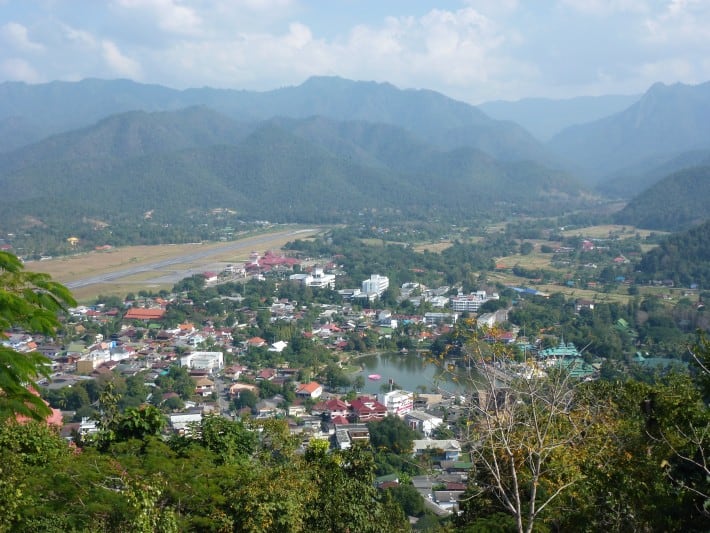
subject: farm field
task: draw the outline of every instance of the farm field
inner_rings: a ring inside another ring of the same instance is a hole
[[[601,239],[613,237],[623,239],[632,238],[638,235],[642,238],[648,237],[651,234],[665,234],[663,232],[639,229],[632,226],[627,226],[608,224],[610,225],[603,225],[569,229],[562,232],[565,237],[570,237],[579,236],[589,238],[597,238]]]

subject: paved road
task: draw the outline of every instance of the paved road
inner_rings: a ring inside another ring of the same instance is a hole
[[[74,289],[87,286],[106,283],[145,272],[158,271],[171,267],[179,273],[179,280],[189,276],[189,269],[187,265],[207,259],[226,252],[241,251],[245,249],[250,250],[262,250],[268,248],[270,244],[285,237],[303,237],[316,233],[318,229],[302,229],[266,234],[231,242],[219,247],[196,251],[191,253],[151,263],[132,266],[119,270],[65,283],[64,285],[70,289]],[[183,269],[179,267],[185,265]]]

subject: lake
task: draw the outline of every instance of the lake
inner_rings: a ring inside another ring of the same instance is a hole
[[[421,386],[427,387],[424,392],[440,391],[439,389],[454,393],[466,388],[458,380],[461,376],[447,370],[443,370],[423,357],[415,354],[402,355],[397,353],[384,353],[380,355],[363,356],[355,360],[351,364],[360,365],[364,370],[351,374],[351,379],[361,374],[365,379],[365,386],[361,391],[370,394],[376,394],[382,392],[383,385],[387,385],[391,378],[402,389],[415,392],[422,392]],[[379,374],[382,379],[375,381],[367,378],[372,374]]]

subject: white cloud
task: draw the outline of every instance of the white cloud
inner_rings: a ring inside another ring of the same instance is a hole
[[[117,5],[126,9],[141,11],[146,15],[152,17],[156,22],[158,28],[164,31],[171,33],[189,35],[199,35],[202,31],[202,20],[195,10],[182,4],[176,0],[118,0]]]
[[[512,85],[538,74],[534,67],[511,59],[506,48],[518,46],[521,41],[518,33],[505,30],[492,20],[469,6],[455,11],[434,9],[419,17],[406,16],[385,18],[378,24],[359,24],[330,40],[318,38],[310,26],[302,22],[290,22],[279,31],[260,31],[237,25],[229,31],[206,31],[203,39],[174,37],[156,46],[139,48],[131,47],[131,57],[142,57],[143,73],[150,73],[150,81],[166,83],[181,87],[201,85],[263,89],[301,82],[310,75],[339,75],[350,78],[389,81],[402,87],[423,87],[441,91],[456,97],[475,98],[476,86],[481,87],[484,82],[497,84],[496,90],[502,88],[506,72],[514,73]]]
[[[638,68],[639,75],[644,79],[649,80],[650,84],[659,81],[667,83],[673,83],[680,79],[689,80],[694,78],[696,70],[692,62],[684,59],[677,58],[645,63]],[[693,80],[697,82],[702,80]]]
[[[235,4],[241,4],[253,11],[261,11],[263,12],[287,8],[295,4],[294,0],[243,0],[240,2],[236,2],[232,0],[228,3]]]
[[[115,74],[138,80],[142,77],[139,63],[124,55],[119,49],[116,44],[108,40],[101,41],[102,56],[106,64],[111,70]]]
[[[382,3],[372,10],[375,0],[345,0],[315,4],[301,0],[116,0],[88,3],[92,8],[81,12],[72,3],[49,0],[13,12],[13,22],[0,22],[0,60],[5,78],[42,80],[121,76],[178,87],[211,86],[263,90],[300,83],[310,75],[338,75],[353,79],[388,81],[400,87],[430,88],[467,101],[530,96],[572,96],[586,93],[639,92],[657,80],[694,82],[710,75],[710,0],[555,0],[544,2],[513,0],[459,0],[459,8],[445,8],[433,0],[423,12],[421,2]]]
[[[61,33],[63,38],[69,43],[83,48],[96,49],[98,46],[98,40],[90,32],[83,30],[74,28],[62,23],[61,28]]]
[[[464,3],[480,12],[493,17],[508,15],[518,10],[520,5],[519,0],[464,0]]]
[[[27,27],[16,22],[10,22],[0,27],[0,34],[5,42],[18,51],[27,52],[40,52],[44,50],[44,46],[40,43],[34,42],[29,38]]]
[[[290,24],[288,34],[285,38],[286,45],[291,48],[302,49],[312,41],[312,32],[308,27],[300,23],[296,22]]]
[[[16,81],[23,81],[29,83],[36,83],[42,81],[36,70],[28,63],[24,60],[17,58],[10,58],[0,62],[0,72],[3,78],[6,79]]]
[[[698,45],[707,51],[710,44],[710,3],[697,0],[673,0],[668,3],[663,11],[653,16],[646,18],[645,25],[647,32],[647,38],[650,43],[668,44],[675,47],[679,46]]]
[[[380,27],[360,26],[353,29],[342,52],[352,59],[338,63],[345,70],[343,74],[357,77],[357,73],[365,69],[373,78],[407,87],[426,87],[441,91],[456,97],[473,99],[483,83],[497,84],[500,90],[506,72],[517,83],[535,74],[534,68],[511,59],[508,48],[516,46],[520,41],[519,35],[506,31],[493,21],[473,8],[468,7],[455,11],[433,10],[418,18],[410,17],[390,18]]]

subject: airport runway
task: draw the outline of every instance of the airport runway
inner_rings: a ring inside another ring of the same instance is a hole
[[[201,271],[209,270],[207,261],[199,269],[195,269],[195,264],[216,256],[231,252],[240,252],[256,250],[261,251],[267,249],[277,241],[281,241],[286,237],[306,237],[318,232],[318,229],[289,230],[289,231],[265,234],[227,243],[222,246],[201,250],[152,263],[140,264],[115,271],[68,282],[63,284],[70,289],[75,289],[100,284],[104,284],[146,272],[156,271],[156,280],[148,280],[144,283],[149,283],[157,281],[165,282],[166,270],[170,270],[171,281],[178,281],[194,274],[196,270]]]

